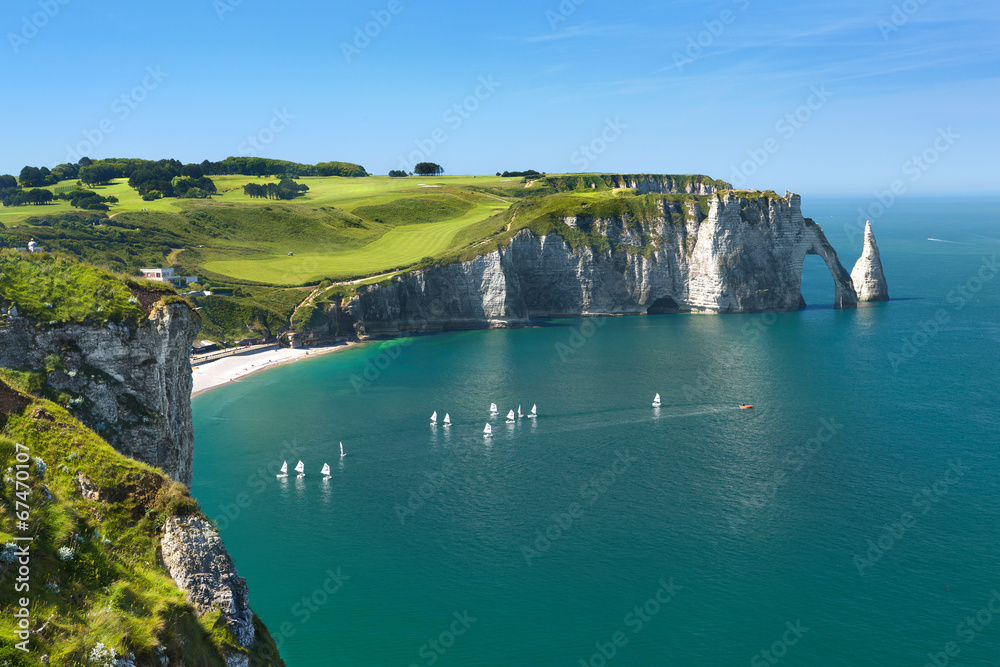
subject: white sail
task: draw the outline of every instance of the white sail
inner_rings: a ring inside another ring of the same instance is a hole
[[[304,474],[304,464],[300,459],[295,467],[295,471],[299,474],[300,477],[305,475]]]
[[[344,449],[342,442],[340,442],[340,456],[343,457],[345,456]]]
[[[661,401],[660,394],[656,392],[652,405],[655,406],[659,406],[661,405]]]
[[[443,421],[443,422],[446,426],[451,424],[450,416],[447,412],[446,414]]]
[[[522,416],[521,405],[518,405],[517,411],[517,415],[520,417]]]
[[[492,430],[491,426],[488,422],[485,426],[485,427],[483,432],[485,437],[486,435],[487,437],[492,435]]]
[[[514,422],[515,420],[515,414],[513,410],[510,410],[510,411],[507,416],[507,422]]]
[[[287,462],[288,461],[284,461],[282,465],[279,473],[277,476],[281,477],[282,476],[287,476],[288,467]]]
[[[331,471],[330,467],[328,463],[324,463],[323,468],[322,466],[321,474],[325,475],[326,476],[330,476],[331,472]]]
[[[490,410],[491,415],[495,415],[498,413],[498,409],[496,404],[495,403],[491,403]]]
[[[436,423],[437,421],[437,413],[435,410],[430,417],[430,422],[432,423]]]
[[[528,417],[536,417],[537,415],[537,407],[534,403],[531,411],[528,415]]]

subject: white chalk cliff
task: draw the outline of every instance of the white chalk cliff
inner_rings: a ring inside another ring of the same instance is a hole
[[[864,248],[861,256],[856,263],[851,273],[851,279],[859,300],[864,302],[883,301],[889,301],[888,289],[881,262],[879,250],[869,221],[866,222]]]
[[[657,200],[660,214],[642,217],[588,217],[584,212],[560,219],[565,233],[583,231],[601,243],[572,245],[557,231],[540,236],[527,229],[520,230],[506,245],[468,261],[416,271],[389,284],[364,286],[343,306],[346,319],[360,336],[384,336],[413,331],[524,325],[531,317],[676,312],[735,313],[796,310],[804,304],[800,293],[802,265],[806,254],[821,255],[830,271],[835,308],[855,308],[858,302],[853,282],[818,224],[802,216],[799,195],[746,194],[711,192],[701,203],[707,205],[707,216],[695,200]]]

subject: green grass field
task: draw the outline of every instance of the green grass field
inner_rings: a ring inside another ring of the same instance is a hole
[[[217,176],[213,179],[220,193],[209,200],[162,199],[146,203],[123,179],[96,189],[104,196],[115,195],[120,201],[108,213],[125,231],[137,229],[145,239],[148,227],[155,227],[156,236],[172,235],[175,239],[163,239],[171,260],[193,273],[203,273],[243,281],[288,286],[329,278],[340,279],[384,273],[454,249],[455,238],[467,239],[461,232],[505,211],[515,199],[478,188],[496,190],[523,188],[519,178],[456,176],[394,178],[374,176],[362,178],[306,177],[299,180],[311,189],[303,196],[290,201],[253,199],[243,194],[244,184],[272,180],[245,176]],[[74,211],[66,201],[48,205],[0,208],[0,223],[53,247],[43,228],[32,234],[31,217]],[[72,189],[74,183],[66,182],[48,187],[56,192]],[[101,236],[98,227],[91,236]]]

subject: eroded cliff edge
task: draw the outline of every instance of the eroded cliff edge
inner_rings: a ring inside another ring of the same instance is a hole
[[[189,355],[192,343],[200,327],[198,316],[184,303],[168,303],[158,300],[147,305],[148,316],[138,323],[126,322],[101,324],[86,322],[43,323],[19,314],[16,304],[0,325],[0,366],[13,369],[45,369],[48,386],[72,396],[67,406],[75,416],[98,432],[119,451],[131,457],[162,469],[172,478],[187,485],[192,482],[193,430],[190,400],[192,383]]]
[[[802,215],[798,194],[742,196],[731,191],[713,192],[700,199],[643,199],[642,206],[655,209],[640,216],[627,211],[614,215],[593,215],[585,207],[552,223],[553,230],[540,235],[528,227],[516,232],[505,244],[471,259],[414,272],[385,284],[362,287],[343,307],[348,321],[360,336],[383,336],[415,331],[525,325],[530,317],[671,312],[729,313],[794,310],[804,304],[800,293],[802,264],[807,253],[822,256],[831,274],[835,308],[855,308],[858,300],[851,278],[818,224]],[[587,242],[572,241],[582,236]]]

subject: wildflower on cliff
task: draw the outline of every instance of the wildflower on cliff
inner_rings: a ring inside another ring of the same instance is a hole
[[[39,477],[44,476],[47,469],[47,467],[43,459],[39,457],[32,457],[35,464],[35,470]]]
[[[64,546],[59,548],[58,553],[58,557],[64,562],[72,560],[75,556],[76,552],[72,548]]]

